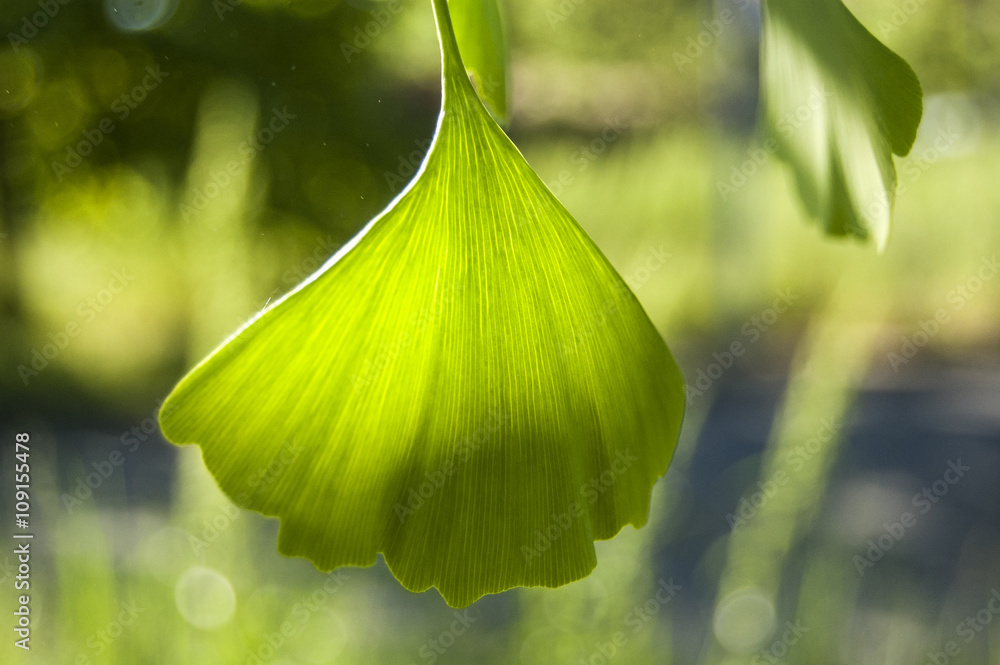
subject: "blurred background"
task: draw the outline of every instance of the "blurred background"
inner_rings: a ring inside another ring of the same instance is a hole
[[[650,525],[598,544],[599,566],[589,578],[556,590],[520,589],[483,599],[456,615],[435,592],[408,594],[380,564],[329,575],[275,552],[276,522],[236,508],[216,489],[195,448],[176,449],[160,437],[155,419],[159,403],[184,372],[259,309],[307,276],[386,205],[414,174],[434,128],[439,102],[439,59],[430,3],[422,0],[4,0],[0,13],[0,432],[4,516],[13,512],[14,433],[32,436],[32,651],[13,648],[15,555],[0,548],[4,662],[189,664],[462,663],[905,664],[1000,664],[1000,186],[1000,3],[983,0],[848,0],[870,31],[913,64],[926,93],[923,124],[911,156],[897,160],[899,186],[892,238],[882,257],[869,246],[824,237],[804,215],[789,174],[756,133],[758,4],[753,0],[509,0],[513,141],[631,285],[678,358],[688,383],[688,414],[675,462],[655,490]]]

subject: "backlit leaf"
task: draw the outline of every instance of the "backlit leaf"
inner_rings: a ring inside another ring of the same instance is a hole
[[[640,527],[647,519],[652,483],[665,472],[675,446],[683,410],[682,379],[670,353],[636,299],[590,239],[541,182],[480,102],[461,63],[444,0],[434,0],[443,54],[443,106],[434,142],[417,177],[388,208],[302,285],[261,314],[181,380],[160,411],[163,431],[172,442],[200,444],[206,465],[224,491],[240,505],[281,519],[279,550],[308,558],[320,568],[372,564],[380,551],[394,575],[411,591],[436,587],[450,604],[463,607],[483,595],[522,585],[557,586],[586,576],[596,564],[593,540],[613,537],[627,523]]]
[[[449,0],[449,9],[461,57],[478,92],[488,108],[500,124],[506,122],[508,112],[507,89],[507,67],[508,55],[505,30],[499,0]]]
[[[873,37],[839,0],[765,0],[761,69],[762,101],[769,134],[778,144],[779,152],[792,166],[801,196],[810,214],[819,219],[829,234],[873,238],[880,252],[887,243],[897,176],[891,154],[906,155],[912,146],[922,112],[921,89],[917,77],[907,63]]]

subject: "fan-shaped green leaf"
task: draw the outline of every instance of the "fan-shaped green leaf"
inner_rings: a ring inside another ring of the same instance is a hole
[[[778,142],[780,154],[792,165],[801,195],[810,213],[821,220],[829,234],[873,238],[880,252],[887,242],[896,183],[892,154],[906,155],[913,143],[922,112],[921,91],[917,77],[907,63],[873,37],[839,0],[765,0],[761,71],[764,114],[770,134]]]
[[[667,469],[678,434],[683,408],[682,379],[668,350],[629,288],[527,164],[478,99],[460,59],[443,0],[434,0],[443,52],[443,107],[434,142],[416,179],[390,206],[310,279],[261,314],[184,378],[164,404],[160,424],[171,442],[200,444],[206,465],[226,493],[242,506],[281,518],[279,550],[311,559],[320,568],[373,564],[379,551],[396,577],[411,591],[436,586],[449,603],[461,607],[484,595],[520,585],[557,586],[587,575],[596,564],[593,540],[613,537],[627,522],[640,527],[647,518],[651,486]],[[273,464],[283,470],[260,483],[260,472]],[[289,456],[287,441],[301,451]]]

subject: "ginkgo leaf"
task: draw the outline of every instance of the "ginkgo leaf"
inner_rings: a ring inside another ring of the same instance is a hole
[[[919,81],[909,65],[870,34],[840,0],[765,0],[761,57],[762,104],[769,133],[778,144],[779,152],[792,166],[801,197],[811,215],[819,219],[829,234],[873,238],[880,252],[887,244],[897,176],[891,154],[906,155],[912,146],[922,113],[922,95]]]
[[[394,575],[411,591],[434,587],[455,607],[515,586],[557,586],[586,576],[596,564],[593,540],[613,537],[626,523],[641,526],[647,519],[652,484],[665,472],[675,447],[683,411],[682,377],[667,348],[635,297],[598,249],[534,173],[479,100],[461,63],[444,0],[433,0],[443,55],[443,106],[433,144],[415,180],[353,240],[295,290],[263,312],[187,375],[162,405],[162,431],[172,442],[200,444],[206,466],[224,491],[240,505],[280,519],[279,550],[308,558],[319,568],[372,564],[380,551]]]
[[[505,30],[499,0],[449,0],[449,11],[461,56],[477,91],[498,122],[505,124],[508,112],[507,91],[507,67],[508,55]]]

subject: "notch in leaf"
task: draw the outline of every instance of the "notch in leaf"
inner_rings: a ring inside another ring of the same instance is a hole
[[[922,94],[918,78],[906,62],[877,40],[839,0],[764,0],[761,60],[761,93],[764,119],[770,136],[777,141],[780,155],[792,166],[799,191],[809,213],[820,220],[828,234],[873,239],[880,252],[887,244],[897,178],[892,155],[907,155],[913,143],[922,113]]]
[[[308,557],[320,569],[372,564],[380,551],[394,575],[411,591],[436,587],[451,606],[465,606],[481,596],[517,586],[557,586],[586,576],[596,564],[593,540],[610,538],[628,523],[641,527],[647,519],[652,484],[665,472],[675,447],[683,411],[682,377],[664,342],[627,286],[580,227],[543,184],[483,106],[466,75],[443,0],[433,0],[443,55],[443,106],[432,146],[415,180],[351,242],[305,282],[262,313],[185,377],[166,400],[159,420],[171,442],[200,444],[206,465],[226,493],[241,506],[280,518],[279,550],[285,554]],[[264,486],[250,487],[248,478],[280,458],[284,470]]]

